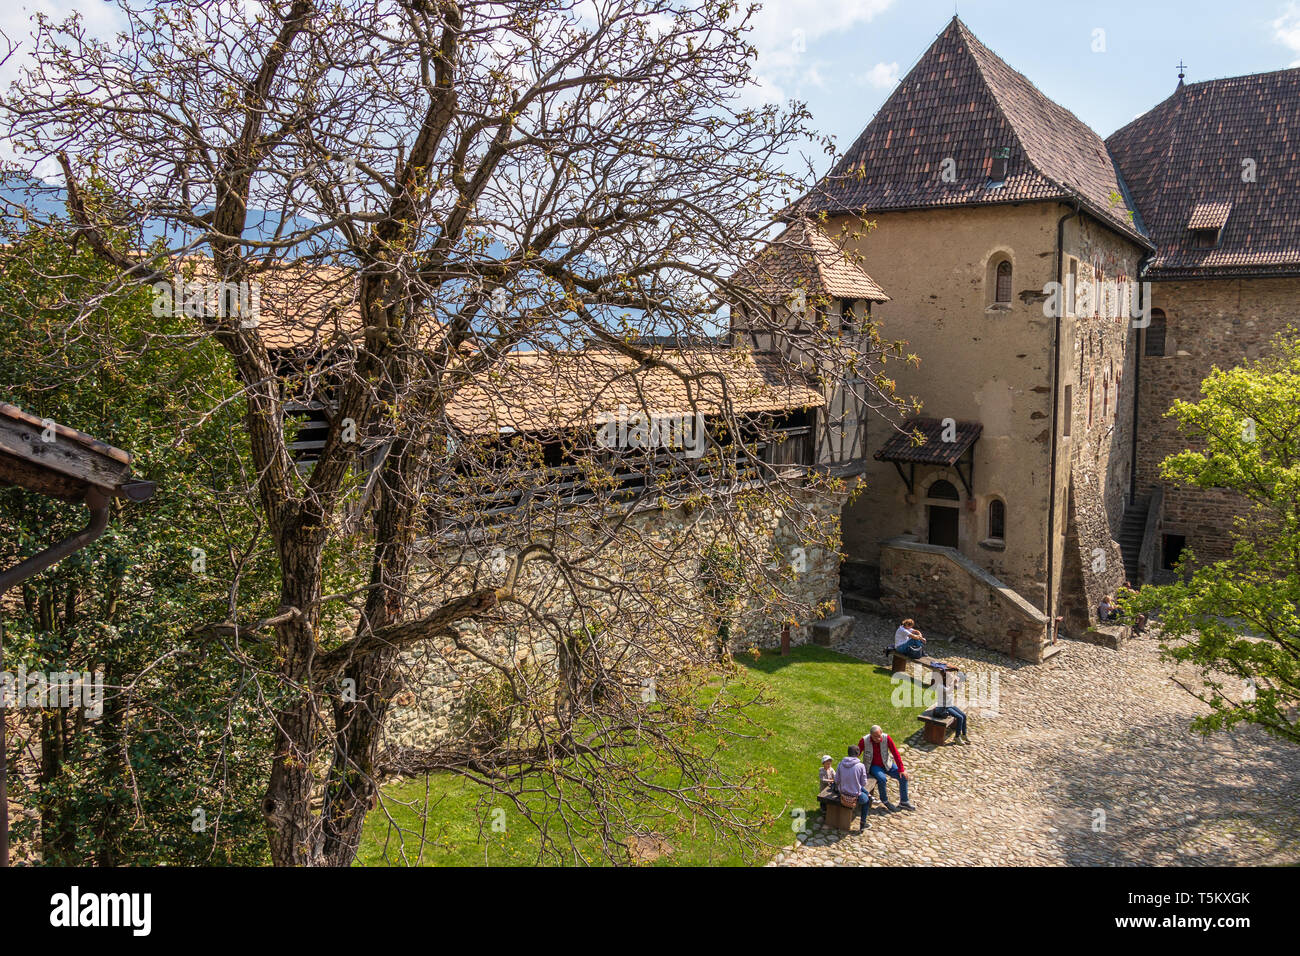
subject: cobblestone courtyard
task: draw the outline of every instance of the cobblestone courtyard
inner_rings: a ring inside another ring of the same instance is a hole
[[[1065,640],[1059,654],[1043,665],[1027,664],[927,634],[929,653],[974,672],[996,668],[1000,703],[997,717],[981,717],[977,708],[969,708],[972,746],[924,744],[919,729],[898,741],[918,813],[873,810],[866,833],[834,831],[815,822],[797,845],[774,858],[775,865],[1183,865],[1284,864],[1300,862],[1300,749],[1247,727],[1205,738],[1188,730],[1190,720],[1207,708],[1174,683],[1174,667],[1159,660],[1154,640],[1133,641],[1121,652]],[[853,638],[835,649],[879,664],[895,623],[860,613]],[[1104,832],[1093,828],[1099,810],[1104,812]],[[890,800],[897,802],[897,783],[890,782]],[[864,715],[864,730],[880,718]]]

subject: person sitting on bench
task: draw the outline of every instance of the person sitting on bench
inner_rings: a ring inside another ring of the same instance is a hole
[[[867,818],[872,799],[868,791],[868,778],[866,769],[859,757],[861,750],[856,746],[849,746],[846,757],[840,763],[836,771],[841,805],[851,810],[856,805],[860,812],[860,831],[871,828]]]
[[[953,717],[956,721],[954,726],[957,740],[965,745],[971,744],[967,735],[967,717],[964,711],[953,705],[954,689],[956,684],[965,681],[965,676],[956,665],[944,665],[943,668],[934,672],[934,685],[936,689],[936,703],[931,713],[934,718]]]
[[[1112,623],[1118,621],[1120,614],[1120,609],[1111,595],[1107,594],[1099,604],[1097,610],[1100,623]]]
[[[899,781],[900,791],[900,807],[908,811],[917,809],[908,799],[908,777],[895,744],[891,737],[883,732],[879,725],[874,725],[866,736],[860,740],[857,750],[870,760],[869,772],[877,783],[878,794],[884,806],[891,811],[895,809],[888,801],[887,781],[890,776]]]
[[[893,646],[886,649],[886,655],[901,654],[913,659],[919,659],[923,657],[925,640],[920,631],[916,629],[914,619],[904,619],[896,631]]]
[[[832,757],[828,754],[823,756],[819,776],[819,793],[837,793],[837,779]]]

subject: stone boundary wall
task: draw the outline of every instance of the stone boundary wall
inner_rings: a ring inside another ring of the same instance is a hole
[[[1045,615],[1010,588],[953,549],[895,537],[881,544],[881,603],[895,616],[915,618],[919,630],[934,629],[1029,662],[1041,663],[1048,638],[1048,621]]]
[[[744,535],[750,548],[774,547],[781,554],[790,555],[803,539],[773,507],[747,508],[742,516],[721,514],[703,518],[682,507],[647,511],[633,517],[635,532],[626,537],[636,549],[662,538],[667,553],[679,554],[679,560],[662,581],[660,598],[687,612],[698,606],[702,634],[712,626],[701,591],[698,563],[709,543],[725,533],[730,523]],[[496,671],[448,638],[428,643],[402,655],[403,690],[395,699],[386,724],[385,739],[387,746],[426,748],[462,733],[465,694],[481,678]],[[839,614],[840,554],[835,548],[806,548],[800,559],[806,566],[785,589],[790,601],[811,610],[791,631],[792,645],[810,642],[814,621]],[[460,627],[461,641],[492,660],[553,671],[557,656],[554,639],[518,627],[468,622]],[[750,604],[738,608],[731,622],[728,649],[734,654],[751,647],[768,648],[780,645],[783,623]],[[817,509],[820,519],[837,523],[844,498],[803,493],[805,506]],[[542,607],[547,614],[564,617],[570,609],[548,597]],[[621,665],[644,677],[633,651]],[[615,553],[610,556],[611,567],[626,556]],[[678,551],[684,540],[693,546]]]

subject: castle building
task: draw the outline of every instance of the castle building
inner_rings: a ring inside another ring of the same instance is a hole
[[[897,372],[898,392],[921,400],[922,415],[891,426],[872,420],[847,468],[864,486],[843,510],[844,590],[877,599],[889,610],[1031,661],[1052,655],[1057,634],[1099,639],[1095,608],[1103,595],[1157,577],[1185,545],[1208,559],[1222,555],[1239,502],[1163,487],[1157,467],[1165,455],[1187,444],[1162,415],[1176,398],[1195,398],[1211,365],[1237,364],[1260,353],[1274,333],[1296,320],[1300,275],[1300,69],[1189,85],[1106,141],[999,58],[954,17],[838,162],[789,213],[846,240],[845,251],[879,289],[870,314],[884,340],[905,339],[921,363]],[[744,333],[745,314],[733,316],[734,332]]]
[[[1226,557],[1241,502],[1230,494],[1162,484],[1158,468],[1163,459],[1188,445],[1164,413],[1178,399],[1196,401],[1200,384],[1215,366],[1226,368],[1263,356],[1274,336],[1300,321],[1300,68],[1188,84],[1181,83],[1169,98],[1109,137],[1107,145],[1141,214],[1144,229],[1158,249],[1141,274],[1151,285],[1151,322],[1141,333],[1136,415],[1138,424],[1133,493],[1139,511],[1151,503],[1154,534],[1147,576],[1160,578],[1170,573],[1186,546],[1203,562]]]

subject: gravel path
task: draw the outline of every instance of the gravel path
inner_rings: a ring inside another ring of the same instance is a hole
[[[963,642],[951,642],[927,633],[927,651],[974,674],[997,674],[997,714],[982,716],[978,707],[969,707],[971,746],[924,744],[919,731],[899,743],[918,813],[873,810],[868,831],[846,833],[821,826],[819,814],[793,847],[777,855],[771,865],[1255,865],[1300,863],[1300,748],[1244,726],[1206,738],[1189,731],[1189,720],[1208,709],[1173,682],[1174,666],[1159,660],[1153,639],[1133,641],[1120,652],[1066,640],[1060,653],[1044,665],[1023,664]],[[835,649],[877,663],[896,623],[859,611],[854,637]],[[890,782],[890,800],[897,802],[897,783]]]

